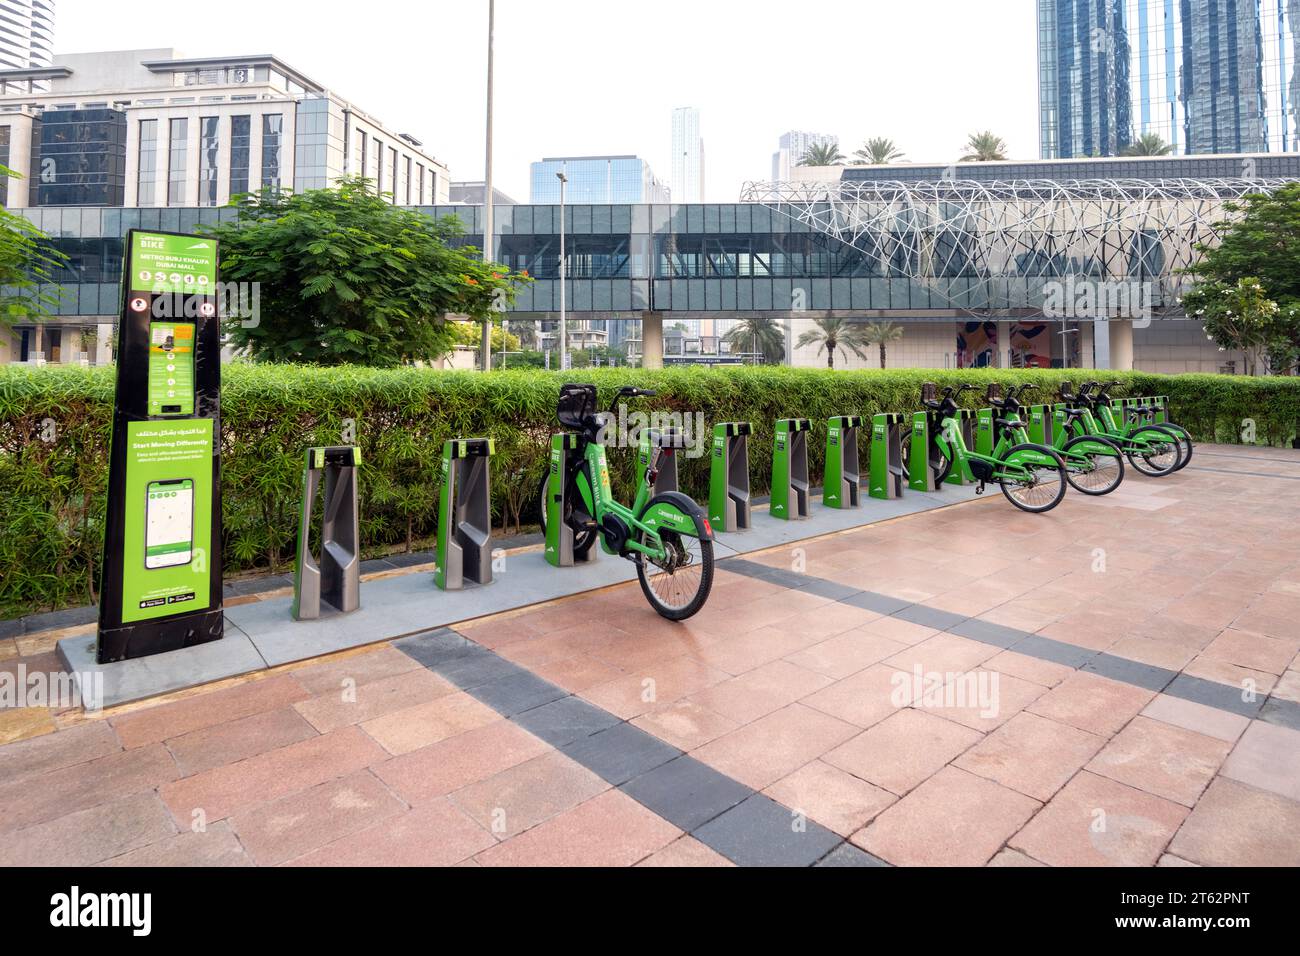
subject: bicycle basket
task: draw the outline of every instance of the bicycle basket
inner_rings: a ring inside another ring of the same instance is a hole
[[[557,417],[561,425],[568,429],[580,430],[584,428],[587,421],[595,415],[597,400],[596,386],[587,384],[566,384],[561,387],[557,408]]]

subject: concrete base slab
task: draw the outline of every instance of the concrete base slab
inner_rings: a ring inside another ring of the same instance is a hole
[[[418,572],[362,583],[361,608],[351,614],[327,616],[315,621],[295,622],[290,618],[291,597],[272,598],[226,609],[227,635],[222,641],[161,655],[102,666],[94,663],[94,637],[68,638],[58,644],[60,656],[72,672],[103,672],[105,706],[112,706],[242,674],[404,636],[635,580],[635,567],[628,561],[602,553],[591,563],[561,570],[549,566],[540,548],[507,556],[504,570],[497,571],[491,584],[444,592],[435,587],[431,573]],[[859,509],[831,510],[815,499],[808,520],[787,521],[771,517],[765,508],[755,508],[751,530],[719,534],[714,556],[721,562],[736,554],[750,553],[967,501],[975,497],[973,487],[944,486],[940,491],[884,501],[869,498]]]
[[[106,708],[264,669],[269,666],[247,635],[227,621],[225,637],[218,641],[142,658],[102,665],[95,661],[96,638],[93,634],[63,639],[57,643],[58,655],[63,665],[73,677],[82,700],[89,704],[98,696],[100,706]],[[96,695],[96,684],[102,685],[102,693]]]

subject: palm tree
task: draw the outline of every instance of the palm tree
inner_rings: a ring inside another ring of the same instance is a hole
[[[1162,137],[1155,133],[1144,133],[1138,139],[1123,150],[1122,155],[1127,156],[1164,156],[1172,153],[1173,147],[1164,141]]]
[[[827,367],[833,370],[836,351],[851,352],[864,359],[863,349],[869,344],[863,339],[863,330],[861,325],[842,318],[827,317],[814,320],[815,327],[802,333],[795,344],[800,348],[817,344],[817,355],[825,351],[827,356]]]
[[[1001,161],[1007,158],[1005,154],[1006,146],[1005,142],[991,131],[982,131],[969,136],[966,146],[968,153],[962,157],[962,162],[980,162]]]
[[[880,137],[867,139],[863,147],[855,152],[854,156],[871,165],[885,165],[903,161],[905,157],[902,152],[891,139]]]
[[[837,142],[813,143],[806,151],[799,161],[797,165],[802,166],[835,166],[842,165],[845,158],[841,152]]]
[[[904,331],[903,326],[888,322],[874,322],[868,324],[862,333],[863,342],[870,345],[878,345],[880,356],[880,366],[882,370],[886,368],[886,352],[887,344],[897,342],[903,337]]]
[[[733,351],[758,353],[762,355],[766,364],[781,364],[785,357],[785,336],[783,327],[774,319],[767,317],[754,317],[741,321],[722,336]]]

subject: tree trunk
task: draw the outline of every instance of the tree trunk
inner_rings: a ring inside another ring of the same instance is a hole
[[[880,366],[883,371],[886,367],[886,346],[884,342],[881,342],[879,346],[880,358]]]

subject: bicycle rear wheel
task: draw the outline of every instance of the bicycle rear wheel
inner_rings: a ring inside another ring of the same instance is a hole
[[[1182,447],[1174,434],[1156,426],[1147,426],[1137,430],[1129,437],[1133,440],[1126,443],[1126,456],[1132,466],[1142,474],[1152,477],[1164,477],[1178,470],[1183,460]]]
[[[538,493],[539,511],[540,517],[539,521],[542,534],[546,536],[548,511],[547,498],[549,491],[549,473],[545,473],[542,477]],[[598,533],[595,529],[574,532],[574,550],[579,553],[584,552],[592,546]],[[568,521],[572,517],[574,500],[576,500],[577,490],[571,483],[569,493],[566,497],[565,520]]]
[[[1008,458],[1017,451],[1032,450],[1041,453],[1050,452],[1056,460],[1056,466],[1028,465],[1029,476],[1023,479],[1001,478],[999,484],[1004,495],[1014,506],[1029,513],[1044,513],[1056,507],[1065,496],[1068,484],[1067,470],[1059,455],[1043,446],[1024,444],[1011,448],[1007,453]]]
[[[928,451],[929,463],[936,489],[943,485],[951,471],[952,465],[951,459],[944,455],[932,441]],[[903,434],[901,441],[901,458],[903,467],[906,473],[910,474],[910,458],[912,451],[912,432]]]
[[[713,579],[714,563],[712,541],[661,531],[659,536],[667,552],[663,561],[653,562],[645,554],[637,553],[635,559],[640,586],[647,600],[657,613],[669,620],[680,621],[691,617],[703,607],[710,593]],[[642,532],[641,543],[648,543],[650,536]]]
[[[1078,437],[1067,442],[1063,449],[1068,483],[1077,491],[1090,496],[1101,496],[1111,493],[1123,482],[1125,472],[1122,454],[1118,446],[1105,440],[1088,437]],[[1078,449],[1087,444],[1104,446],[1109,450],[1105,452],[1085,452]],[[1073,451],[1075,457],[1069,457]]]

